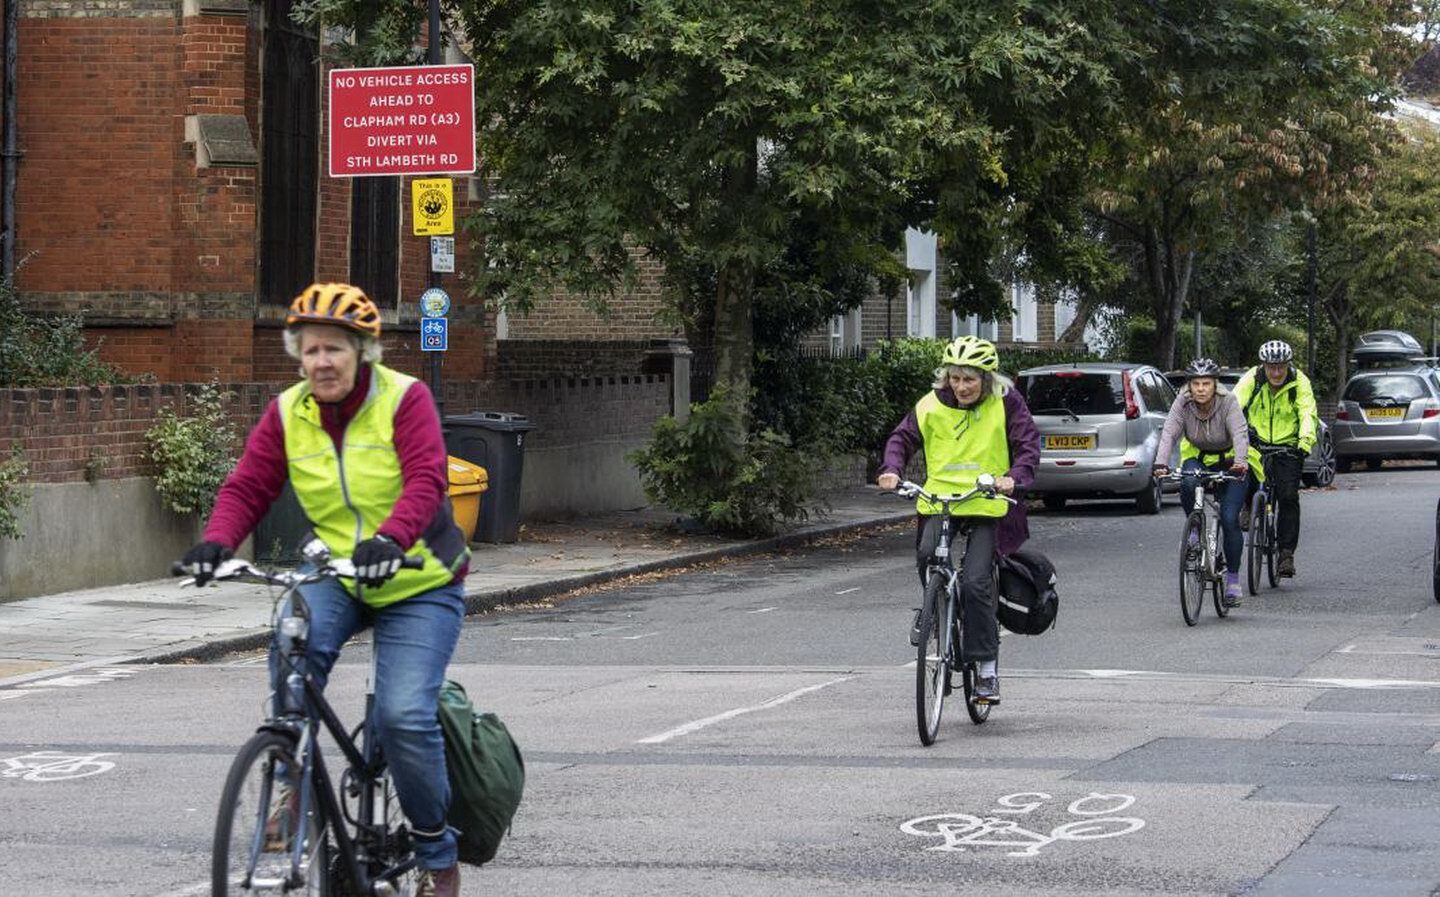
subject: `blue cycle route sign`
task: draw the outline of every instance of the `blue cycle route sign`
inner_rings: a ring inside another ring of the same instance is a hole
[[[421,319],[420,326],[422,351],[437,352],[445,352],[448,347],[448,319],[443,317],[428,318]]]

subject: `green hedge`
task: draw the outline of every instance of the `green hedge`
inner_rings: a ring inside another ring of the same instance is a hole
[[[759,359],[752,413],[757,424],[788,435],[796,446],[812,446],[829,453],[863,452],[877,457],[889,433],[933,383],[947,340],[910,338],[883,342],[863,357],[801,357],[796,353]],[[1068,348],[1001,349],[1001,371],[1012,376],[1020,370],[1048,364],[1096,360],[1096,356],[1083,350]]]

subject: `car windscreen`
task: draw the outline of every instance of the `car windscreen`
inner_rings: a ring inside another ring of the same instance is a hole
[[[1428,394],[1423,381],[1420,377],[1408,374],[1386,374],[1356,377],[1345,388],[1343,399],[1361,404],[1407,404],[1413,400],[1427,397]]]
[[[1120,373],[1088,373],[1064,371],[1055,373],[1034,374],[1021,377],[1019,385],[1032,414],[1072,414],[1076,415],[1125,413],[1125,404],[1122,380]]]

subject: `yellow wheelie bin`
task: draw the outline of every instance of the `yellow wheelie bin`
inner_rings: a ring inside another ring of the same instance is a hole
[[[462,531],[467,542],[472,540],[479,517],[481,497],[488,488],[488,474],[485,468],[455,456],[448,456],[448,495],[452,504],[455,521]]]

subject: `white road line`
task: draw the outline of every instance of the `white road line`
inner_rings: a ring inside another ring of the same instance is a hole
[[[1043,669],[1007,670],[1002,666],[1001,677],[1030,679],[1126,679],[1140,681],[1184,683],[1243,684],[1271,687],[1299,687],[1349,689],[1440,689],[1440,680],[1377,679],[1324,677],[1309,678],[1303,677],[1248,676],[1243,674],[1198,674],[1158,671],[1098,669]],[[915,661],[910,659],[900,668],[913,668]]]
[[[538,636],[534,637],[511,637],[511,642],[540,641],[570,641],[575,639],[573,637],[563,636]]]
[[[22,697],[28,694],[34,693],[34,689],[30,691],[0,691],[0,701]]]
[[[770,612],[776,610],[776,607],[767,607],[748,611],[744,613],[751,614],[757,614]]]
[[[687,723],[659,734],[640,739],[637,743],[644,744],[658,744],[699,730],[714,724],[743,715],[779,706],[792,701],[804,695],[856,678],[852,676],[844,676],[822,683],[801,688],[753,706],[733,709],[713,716]]]
[[[860,587],[853,587],[845,590],[837,591],[835,594],[836,596],[843,595],[858,591],[860,590]]]

